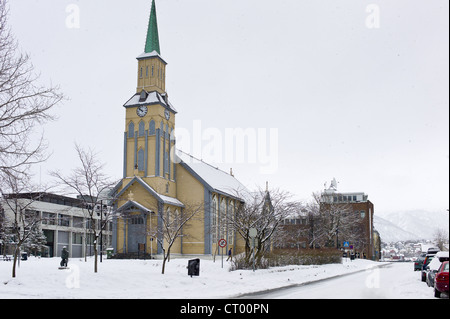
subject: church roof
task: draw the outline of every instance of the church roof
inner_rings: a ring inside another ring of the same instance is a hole
[[[171,101],[166,100],[165,95],[163,95],[156,91],[151,91],[153,92],[145,92],[147,93],[147,97],[143,100],[141,98],[141,94],[137,93],[130,98],[124,105],[125,108],[130,107],[135,107],[143,105],[148,105],[159,104],[175,113],[177,113],[177,111],[170,102]]]
[[[184,204],[182,202],[175,198],[157,193],[157,192],[140,177],[138,176],[134,176],[132,180],[117,194],[117,197],[119,197],[132,185],[136,182],[138,183],[161,203],[166,204],[172,205],[180,207],[184,207]],[[122,182],[124,181],[120,182],[118,183],[124,183]]]
[[[244,200],[244,198],[249,192],[246,187],[233,176],[207,163],[179,150],[176,150],[177,161],[186,169],[198,180],[207,187],[210,191],[215,192],[241,200]]]
[[[160,50],[159,37],[158,31],[157,20],[156,9],[155,0],[152,1],[152,6],[149,21],[147,34],[145,48],[145,53],[151,53],[152,51],[156,51],[159,55],[161,54]]]

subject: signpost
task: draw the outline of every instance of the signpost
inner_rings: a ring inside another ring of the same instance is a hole
[[[222,262],[222,267],[223,269],[223,247],[224,249],[226,247],[227,243],[228,242],[224,239],[220,239],[218,243],[219,247],[221,247],[222,249],[221,248]]]

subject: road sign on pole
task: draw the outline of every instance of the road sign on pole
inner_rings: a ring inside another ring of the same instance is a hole
[[[228,242],[224,239],[220,239],[218,243],[221,248],[222,248],[226,247],[227,243]]]
[[[220,239],[218,243],[219,247],[223,248],[221,250],[221,255],[222,259],[221,264],[222,262],[222,269],[223,267],[223,250],[225,246],[226,248],[227,242],[225,239]]]
[[[344,249],[345,248],[349,248],[349,245],[350,247],[349,241],[344,241],[343,244]]]

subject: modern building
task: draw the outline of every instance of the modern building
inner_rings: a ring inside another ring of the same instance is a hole
[[[113,246],[116,254],[130,255],[140,252],[144,249],[147,254],[159,255],[169,243],[158,244],[158,239],[162,239],[162,233],[167,225],[174,227],[180,216],[188,214],[192,207],[202,206],[197,214],[182,228],[182,236],[177,236],[171,250],[171,255],[210,255],[216,253],[219,239],[227,239],[227,249],[233,248],[236,252],[241,244],[234,231],[224,226],[223,219],[232,217],[236,208],[243,201],[239,193],[246,189],[234,176],[189,155],[175,150],[176,140],[174,134],[177,111],[170,101],[166,89],[166,71],[167,63],[161,55],[155,1],[153,0],[148,27],[144,52],[138,56],[137,83],[136,91],[124,105],[125,111],[125,129],[123,141],[123,179],[115,188],[114,195],[117,199],[117,211],[119,215],[114,222]]]
[[[44,257],[59,257],[64,246],[67,246],[70,258],[75,258],[87,256],[92,256],[94,253],[94,240],[91,231],[90,218],[88,218],[86,211],[83,207],[85,202],[79,199],[48,193],[23,193],[11,195],[9,200],[13,199],[21,203],[20,207],[26,207],[26,211],[22,212],[25,216],[30,217],[38,221],[37,226],[38,230],[42,232],[45,237],[45,249],[38,254]],[[11,230],[15,217],[13,210],[4,201],[0,206],[3,217],[4,229],[6,234],[12,234]],[[102,236],[103,252],[106,248],[111,247],[112,239],[112,223],[108,222]],[[15,240],[13,235],[9,235],[7,240],[2,241],[2,249],[1,253],[5,255],[12,255],[15,248],[14,243]],[[105,213],[111,208],[105,205],[99,209],[99,215],[94,217],[97,229],[99,230],[100,212]],[[27,251],[23,247],[22,251]]]

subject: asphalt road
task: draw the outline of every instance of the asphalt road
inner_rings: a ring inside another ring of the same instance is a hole
[[[347,275],[294,287],[279,289],[259,294],[255,294],[243,296],[243,298],[272,299],[434,299],[434,290],[420,280],[420,272],[413,272],[413,263],[392,263],[384,266]]]

